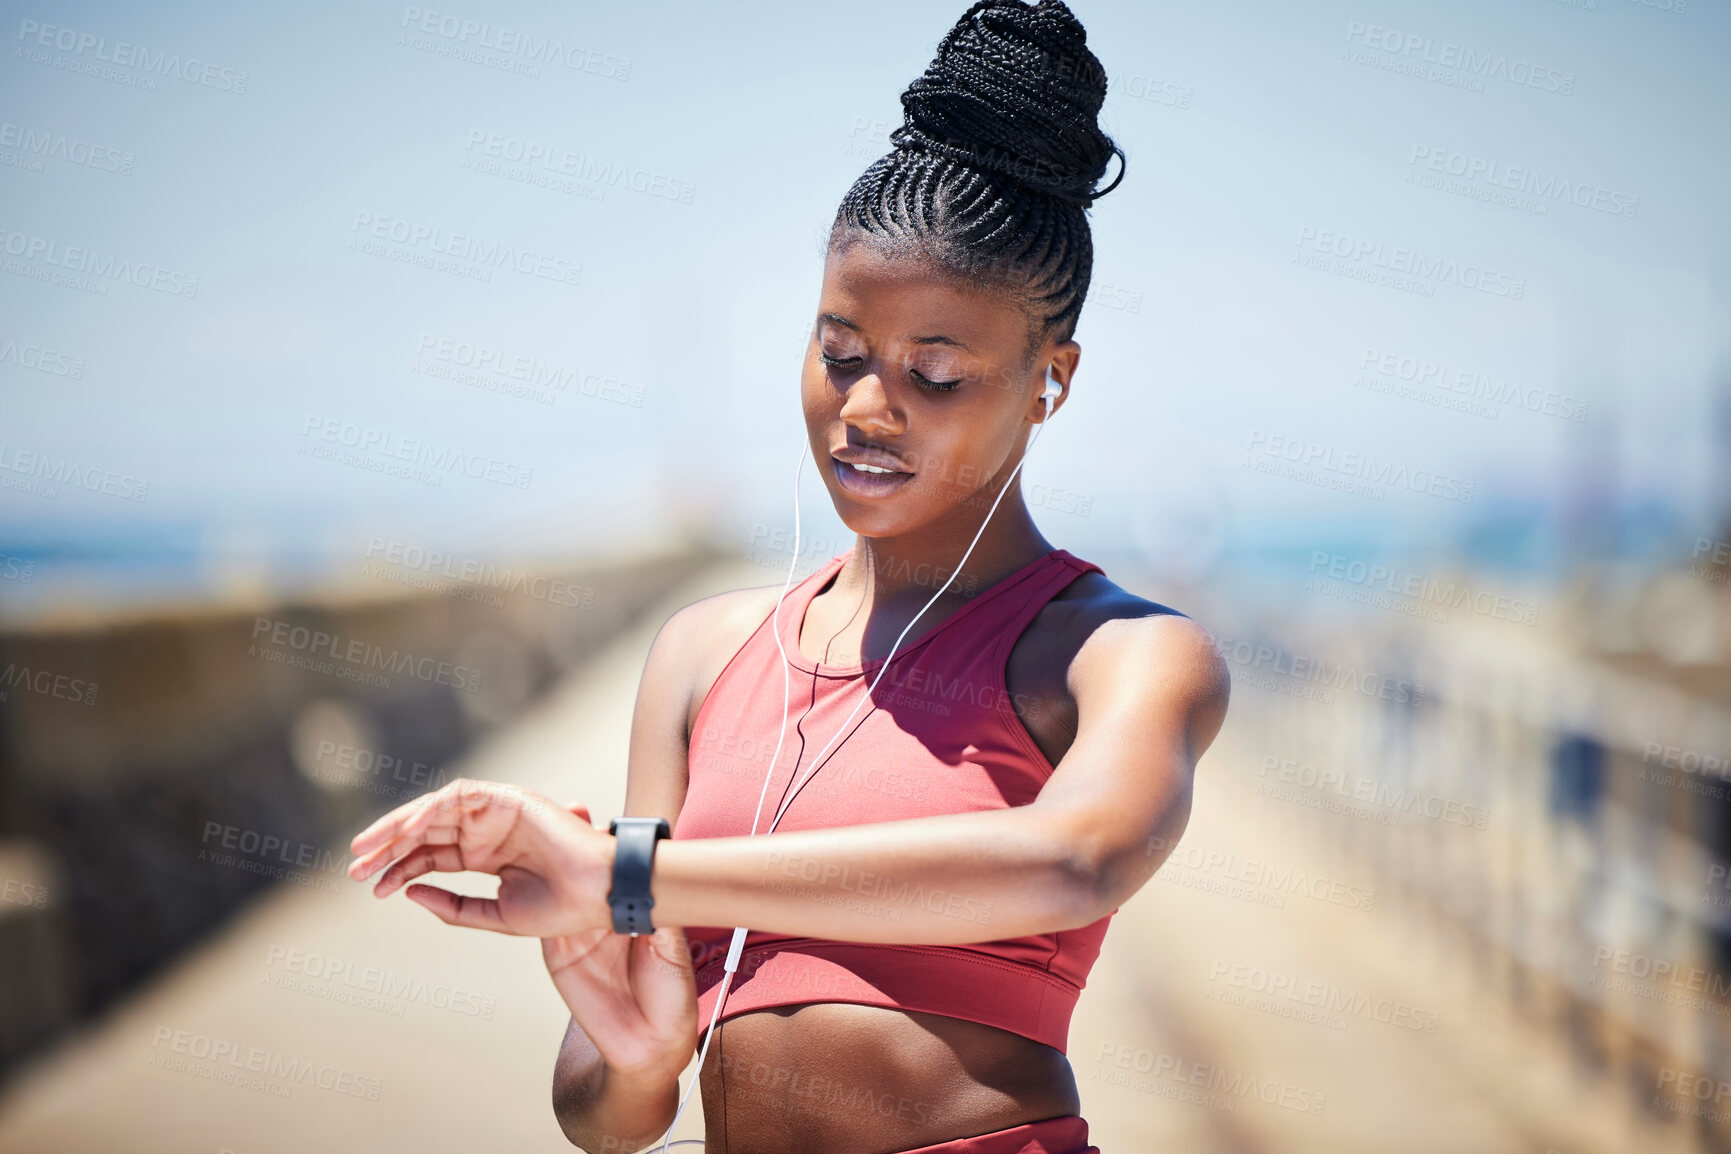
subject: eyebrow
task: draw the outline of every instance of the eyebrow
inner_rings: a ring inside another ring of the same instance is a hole
[[[917,345],[942,345],[954,347],[970,353],[975,352],[971,347],[957,339],[941,334],[909,338],[909,343]],[[860,332],[860,326],[844,317],[833,313],[824,313],[819,315],[818,320],[832,322],[856,332]]]

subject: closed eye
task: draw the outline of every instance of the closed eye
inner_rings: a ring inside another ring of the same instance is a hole
[[[934,391],[947,391],[956,388],[964,378],[946,381],[938,381],[927,378],[917,370],[909,368],[909,374],[924,388]],[[864,359],[860,357],[836,358],[819,349],[819,358],[821,363],[832,369],[847,370],[857,368]]]
[[[948,381],[936,381],[928,379],[916,370],[910,370],[910,375],[924,387],[938,391],[945,391],[953,389],[961,383],[962,378]]]

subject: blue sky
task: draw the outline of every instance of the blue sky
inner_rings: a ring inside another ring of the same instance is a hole
[[[581,559],[652,544],[687,524],[737,549],[789,522],[799,345],[816,305],[820,237],[842,193],[901,121],[898,97],[965,4],[779,5],[326,4],[288,13],[213,5],[12,5],[0,67],[0,472],[25,484],[0,490],[0,555],[36,558],[41,576],[217,589],[234,580],[293,585],[392,539],[469,555]],[[1346,542],[1393,552],[1559,555],[1553,544],[1584,519],[1622,518],[1624,548],[1658,562],[1680,542],[1715,533],[1731,441],[1712,396],[1731,387],[1725,209],[1728,16],[1705,3],[1677,12],[1628,0],[1467,3],[1081,3],[1073,4],[1112,80],[1103,122],[1129,155],[1125,182],[1094,208],[1095,290],[1078,332],[1085,354],[1070,401],[1024,469],[1048,537],[1082,555],[1129,555],[1182,571],[1186,556],[1250,555]],[[841,538],[818,483],[806,477],[807,531]],[[40,486],[56,461],[74,464],[85,485]],[[1361,467],[1406,481],[1343,492]]]

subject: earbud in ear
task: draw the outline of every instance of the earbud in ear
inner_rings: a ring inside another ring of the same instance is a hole
[[[1052,366],[1048,366],[1046,377],[1046,384],[1040,399],[1056,399],[1062,396],[1063,386],[1057,379]]]
[[[1046,384],[1039,398],[1045,403],[1046,415],[1049,419],[1056,401],[1062,396],[1064,387],[1055,376],[1052,366],[1048,366],[1046,377]]]

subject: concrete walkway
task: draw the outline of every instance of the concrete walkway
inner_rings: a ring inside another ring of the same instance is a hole
[[[1217,892],[1209,871],[1169,864],[1116,917],[1072,1026],[1070,1047],[1094,1141],[1107,1154],[1240,1152],[1604,1152],[1678,1149],[1627,1109],[1627,1094],[1572,1074],[1560,1039],[1508,1020],[1476,994],[1457,958],[1411,952],[1396,905],[1369,912],[1302,896]],[[0,1104],[0,1154],[303,1154],[307,1151],[569,1152],[549,1107],[550,1072],[567,1019],[531,941],[451,930],[400,896],[381,904],[339,873],[313,872],[308,885],[285,885],[104,1021],[24,1072]],[[611,646],[519,723],[498,734],[452,773],[529,785],[562,801],[585,800],[600,819],[620,810],[628,726],[636,685],[661,612]],[[1276,861],[1336,877],[1342,868],[1327,846],[1264,806],[1245,804],[1254,756],[1235,746],[1231,726],[1204,764],[1186,847]],[[1391,1007],[1386,1015],[1319,1013],[1292,999],[1259,995],[1274,980],[1324,983]],[[671,609],[713,591],[775,581],[772,571],[742,564],[714,567],[668,602]],[[702,1134],[694,1101],[678,1137]],[[1233,710],[1256,709],[1255,691],[1242,691]]]

